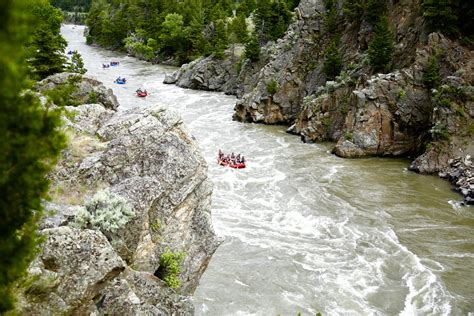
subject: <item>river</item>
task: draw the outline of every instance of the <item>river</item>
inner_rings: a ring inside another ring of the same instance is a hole
[[[136,106],[145,107],[159,103],[181,115],[189,131],[198,141],[202,152],[209,165],[209,176],[214,184],[212,216],[215,231],[224,241],[213,257],[194,296],[196,315],[298,315],[313,315],[318,312],[328,315],[464,315],[474,311],[474,215],[472,208],[460,206],[461,196],[451,191],[449,183],[432,176],[423,176],[407,171],[409,161],[400,159],[342,159],[330,154],[331,144],[303,144],[298,137],[285,133],[284,127],[241,123],[231,120],[235,98],[221,93],[188,90],[162,83],[165,75],[176,68],[150,64],[122,54],[86,45],[82,27],[67,25],[61,29],[70,49],[80,51],[89,75],[101,81],[117,95],[121,110]],[[219,148],[227,152],[243,153],[249,163],[247,169],[237,170],[216,166],[216,155]],[[147,99],[137,98],[133,92],[141,86],[151,93]],[[112,60],[120,60],[120,66],[103,69],[101,65]],[[127,77],[127,85],[115,85],[113,81],[118,76]]]

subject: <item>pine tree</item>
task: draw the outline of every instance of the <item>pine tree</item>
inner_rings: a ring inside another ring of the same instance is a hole
[[[329,47],[327,49],[325,53],[324,67],[323,69],[326,76],[329,80],[333,80],[337,75],[339,75],[342,68],[342,59],[341,57],[335,41],[333,41]]]
[[[458,35],[459,32],[458,27],[458,16],[456,13],[455,8],[452,2],[448,0],[423,0],[422,7],[423,11],[423,15],[425,19],[427,26],[431,31],[440,31],[445,34],[450,35]]]
[[[64,143],[64,138],[57,129],[60,123],[58,113],[43,107],[37,97],[31,93],[24,93],[28,86],[25,48],[30,34],[38,23],[37,16],[32,16],[30,7],[38,5],[38,1],[28,0],[2,0],[0,4],[0,15],[2,22],[0,26],[0,73],[0,103],[2,107],[0,114],[0,269],[0,315],[13,307],[14,300],[12,292],[15,282],[24,275],[29,264],[34,257],[38,245],[37,223],[42,213],[42,202],[48,189],[48,182],[46,175],[50,170]]]
[[[386,6],[386,0],[368,0],[366,5],[365,16],[365,20],[369,22],[371,25],[375,26],[385,14],[387,9]]]
[[[62,14],[60,10],[53,7],[47,2],[39,2],[31,7],[31,11],[37,21],[40,21],[36,27],[36,31],[33,33],[31,42],[29,44],[29,62],[32,67],[32,71],[36,79],[42,79],[53,74],[58,73],[63,71],[66,60],[64,53],[67,43],[60,34],[60,27],[62,20]]]
[[[74,51],[72,57],[71,55],[71,60],[67,68],[67,71],[75,73],[84,74],[88,71],[87,70],[84,66],[84,61],[83,63],[82,56],[76,51]]]
[[[373,38],[369,44],[368,50],[368,54],[369,62],[372,67],[374,71],[389,71],[391,67],[391,61],[393,53],[394,47],[394,43],[392,34],[390,30],[387,17],[382,17],[378,24],[376,25]]]
[[[216,58],[223,58],[225,49],[228,47],[227,34],[227,32],[225,24],[223,20],[218,20],[215,24],[215,32],[213,41],[213,45],[214,49],[212,51]]]
[[[427,68],[426,66],[423,76],[423,82],[428,89],[432,89],[437,87],[439,86],[441,81],[439,65],[438,64],[438,60],[435,56],[431,56],[428,62]]]
[[[352,22],[360,22],[364,15],[364,10],[365,10],[363,1],[361,0],[344,0],[343,7],[343,11],[348,20]]]
[[[260,44],[258,38],[255,34],[253,34],[250,39],[245,46],[245,49],[244,54],[245,58],[249,59],[253,62],[258,61],[260,57]]]

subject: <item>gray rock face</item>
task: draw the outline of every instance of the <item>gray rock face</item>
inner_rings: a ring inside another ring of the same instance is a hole
[[[94,103],[98,103],[109,109],[116,110],[119,104],[111,89],[107,89],[101,82],[89,77],[82,75],[70,73],[60,73],[51,76],[39,82],[37,85],[38,90],[40,91],[50,90],[61,85],[65,84],[69,81],[73,80],[76,87],[76,90],[72,93],[72,97],[77,104]],[[77,78],[75,80],[71,78]]]
[[[199,281],[219,243],[212,228],[210,213],[212,186],[207,177],[207,166],[194,140],[187,132],[178,116],[157,106],[144,109],[137,108],[115,113],[96,104],[74,107],[66,107],[65,128],[69,134],[70,143],[57,167],[50,176],[53,183],[53,202],[46,206],[56,213],[44,221],[41,227],[49,239],[32,268],[41,276],[56,272],[54,286],[45,290],[41,303],[36,303],[37,297],[26,293],[20,311],[44,310],[49,313],[150,314],[193,314],[193,308],[188,296],[194,292]],[[95,230],[70,228],[63,225],[79,226],[81,213],[85,211],[96,192],[105,190],[111,192],[127,203],[133,212],[131,219],[126,221],[116,219],[117,227],[108,229],[103,222],[97,227],[89,223],[87,227]],[[160,256],[168,251],[185,253],[178,278],[181,284],[176,290],[172,290],[154,274],[160,267]],[[67,282],[67,289],[56,285]]]
[[[335,148],[335,154],[344,157],[357,157],[373,155],[380,155],[399,156],[418,152],[431,125],[430,119],[432,111],[432,107],[428,92],[425,88],[416,84],[413,79],[413,71],[405,70],[405,71],[392,73],[385,75],[378,75],[372,78],[352,92],[350,100],[350,110],[347,115],[343,129],[351,137],[341,137]]]

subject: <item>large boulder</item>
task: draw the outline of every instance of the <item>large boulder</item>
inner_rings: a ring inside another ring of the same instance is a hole
[[[212,228],[210,212],[212,185],[207,176],[207,166],[193,137],[188,134],[179,116],[158,106],[147,108],[137,108],[121,112],[109,111],[97,103],[74,107],[65,107],[64,127],[68,134],[69,144],[56,168],[49,176],[52,181],[51,195],[54,201],[46,205],[51,215],[42,222],[41,230],[49,238],[30,271],[39,276],[54,274],[54,281],[38,297],[23,287],[24,298],[19,308],[20,314],[37,310],[49,313],[188,314],[192,314],[193,308],[189,300],[219,243]],[[171,290],[162,279],[164,266],[161,258],[164,253],[180,253],[183,258],[179,266],[181,271],[176,277],[180,283],[177,289]],[[64,282],[75,291],[58,286]]]
[[[73,102],[77,104],[98,103],[109,109],[115,110],[118,108],[119,104],[115,95],[113,94],[112,89],[108,89],[99,81],[93,78],[83,75],[72,73],[59,73],[46,78],[37,84],[37,89],[42,92],[56,88],[62,85],[71,84],[75,86],[75,88],[71,95]]]

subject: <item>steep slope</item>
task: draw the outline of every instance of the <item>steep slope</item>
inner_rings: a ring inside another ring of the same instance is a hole
[[[42,251],[30,267],[30,276],[20,289],[22,296],[19,313],[27,313],[106,314],[189,314],[194,311],[189,297],[197,287],[200,278],[219,243],[212,228],[210,213],[212,185],[207,177],[207,166],[194,140],[190,137],[178,116],[157,106],[144,109],[137,108],[121,112],[115,112],[98,104],[87,104],[75,107],[65,107],[65,128],[70,142],[55,170],[51,175],[53,202],[47,204],[50,214],[41,227],[46,240]],[[181,272],[177,275],[173,265]]]
[[[416,158],[410,169],[422,173],[440,173],[443,177],[455,159],[467,162],[466,169],[473,173],[469,159],[474,153],[473,144],[474,126],[473,52],[457,40],[451,39],[439,33],[429,33],[425,25],[421,0],[386,1],[387,8],[374,17],[364,11],[364,18],[350,15],[343,1],[302,0],[296,10],[295,20],[281,40],[267,45],[265,49],[266,57],[261,62],[261,70],[244,66],[236,79],[232,77],[228,80],[235,83],[231,90],[224,83],[216,88],[242,97],[235,106],[234,119],[246,122],[259,122],[269,124],[286,124],[290,126],[289,132],[300,135],[304,141],[336,141],[334,153],[342,157],[387,156],[400,156]],[[371,65],[368,48],[375,37],[375,27],[383,15],[387,16],[388,24],[394,44],[391,60],[383,66],[391,71],[382,74],[374,71]],[[333,80],[325,73],[325,64],[331,45],[335,45],[343,66],[340,75]],[[194,77],[193,69],[204,69],[207,61],[201,60],[191,67],[182,69],[180,76],[190,78]],[[468,175],[464,182],[469,189],[463,193],[468,203],[472,203],[474,180]],[[428,75],[439,77],[439,82],[429,82]],[[200,73],[201,82],[206,83],[205,71]]]

